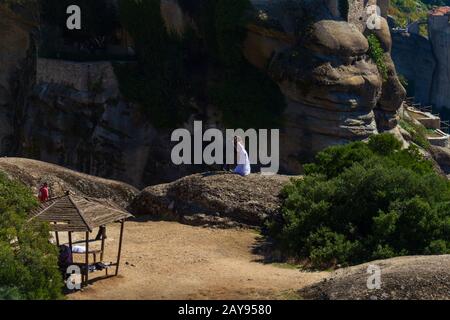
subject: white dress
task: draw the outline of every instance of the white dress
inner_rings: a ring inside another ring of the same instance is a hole
[[[246,176],[250,174],[251,170],[249,158],[248,154],[241,142],[238,142],[237,144],[238,164],[234,171],[234,173],[236,173],[242,176]]]

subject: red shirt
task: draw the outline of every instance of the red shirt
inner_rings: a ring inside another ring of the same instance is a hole
[[[49,196],[49,194],[48,187],[41,187],[39,191],[39,193],[38,197],[41,202],[46,202],[48,200]]]

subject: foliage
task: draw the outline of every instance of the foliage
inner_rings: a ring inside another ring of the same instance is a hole
[[[411,136],[412,137],[412,141],[421,147],[425,149],[430,149],[430,144],[427,138],[427,130],[423,125],[417,124],[409,120],[405,119],[401,119],[399,123],[401,127],[407,131]]]
[[[228,72],[223,75],[223,78],[211,86],[208,91],[211,102],[219,107],[222,112],[222,119],[225,126],[233,128],[270,128],[279,127],[283,124],[281,116],[285,107],[285,100],[278,87],[275,83],[262,72],[249,64],[243,64],[239,72]]]
[[[143,112],[156,126],[170,128],[179,125],[187,119],[185,115],[186,107],[180,101],[179,96],[187,86],[187,77],[184,71],[183,48],[185,41],[175,34],[169,34],[166,28],[160,12],[160,0],[139,1],[133,0],[120,0],[119,3],[121,23],[134,39],[139,66],[135,67],[125,66],[115,68],[118,76],[122,93],[129,99],[140,104]]]
[[[285,102],[278,86],[265,74],[249,64],[243,56],[243,44],[246,34],[245,26],[248,22],[247,10],[251,7],[250,0],[213,0],[205,1],[197,19],[202,36],[205,40],[209,55],[221,76],[215,79],[208,88],[208,97],[213,104],[219,107],[222,113],[222,118],[225,126],[236,128],[270,128],[282,126],[282,114],[285,108]]]
[[[215,104],[221,110],[223,121],[226,126],[237,128],[265,128],[279,126],[285,102],[279,88],[268,76],[251,66],[244,58],[242,51],[243,42],[246,35],[247,11],[250,7],[249,0],[216,0],[197,2],[184,0],[179,3],[194,17],[199,28],[195,32],[188,29],[182,36],[168,33],[159,9],[159,0],[150,0],[137,2],[133,0],[120,0],[120,20],[134,40],[138,58],[138,66],[116,64],[115,69],[119,79],[121,91],[127,98],[141,105],[144,113],[157,127],[173,127],[181,124],[188,119],[191,108],[187,102],[193,96],[207,103]],[[208,86],[195,78],[196,70],[190,66],[196,63],[199,68],[209,68],[214,71],[213,79],[208,79]],[[204,52],[200,52],[199,47],[205,47]]]
[[[57,249],[49,241],[49,234],[47,225],[27,223],[27,212],[37,204],[36,200],[25,186],[7,179],[4,175],[0,173],[0,285],[0,298],[7,299],[56,299],[61,298],[62,280],[57,264]]]
[[[429,8],[426,4],[426,2],[431,2],[424,0],[392,0],[389,10],[389,14],[395,17],[398,25],[402,27],[406,27],[409,22],[426,19],[427,12]]]
[[[386,65],[385,62],[384,50],[382,49],[381,44],[378,38],[373,34],[371,34],[367,37],[369,45],[369,50],[368,52],[373,61],[376,63],[378,70],[383,79],[383,80],[387,80],[388,74],[388,70]]]
[[[434,172],[431,162],[423,159],[416,147],[400,151],[400,146],[391,135],[383,134],[371,138],[368,144],[357,142],[342,146],[332,147],[318,154],[315,163],[308,165],[304,179],[294,179],[282,191],[283,204],[281,220],[269,223],[269,231],[279,245],[289,254],[308,260],[312,267],[321,268],[361,263],[369,260],[387,258],[402,255],[429,254],[441,254],[450,253],[450,184],[448,180]]]

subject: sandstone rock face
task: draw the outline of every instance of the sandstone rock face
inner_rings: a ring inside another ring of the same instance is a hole
[[[450,300],[450,255],[443,256],[423,256],[401,257],[385,260],[376,261],[353,267],[339,270],[335,272],[327,279],[310,287],[301,290],[299,294],[306,299],[345,300]],[[380,289],[370,290],[367,285],[369,276],[371,276],[367,270],[370,265],[378,266],[381,271],[381,284]]]
[[[433,48],[433,52],[437,62],[436,73],[433,80],[433,84],[431,96],[431,102],[439,109],[450,109],[450,61],[448,53],[450,46],[450,34],[449,17],[445,15],[441,16],[433,16],[429,17],[428,29],[430,41]]]
[[[387,79],[382,78],[375,63],[368,57],[368,43],[365,36],[371,32],[366,25],[367,14],[365,4],[379,4],[382,8],[382,13],[386,15],[387,1],[378,1],[365,2],[356,0],[349,3],[348,22],[338,15],[338,3],[331,1],[303,1],[311,16],[303,10],[290,7],[286,2],[254,1],[254,5],[268,16],[263,23],[257,19],[254,23],[260,27],[250,26],[246,44],[256,51],[261,48],[260,54],[246,55],[250,62],[259,67],[269,65],[267,71],[278,84],[286,98],[288,107],[285,113],[286,124],[281,136],[281,160],[283,171],[291,173],[302,171],[298,160],[310,160],[314,154],[328,146],[366,138],[381,131],[394,129],[397,124],[397,111],[400,107],[406,94],[398,79],[390,54],[392,44],[389,28],[385,18],[381,18],[381,29],[374,31],[385,51],[385,61],[388,71]],[[291,21],[303,21],[303,25],[297,25]],[[256,45],[259,38],[260,46]]]
[[[431,44],[429,40],[417,34],[394,32],[392,35],[393,40],[392,57],[399,75],[400,74],[407,78],[411,87],[411,92],[408,93],[414,96],[416,101],[425,105],[431,104],[431,94],[433,80],[433,76],[436,66],[436,62],[434,57]]]
[[[149,187],[143,190],[135,199],[130,207],[130,212],[136,215],[148,214],[157,218],[175,220],[194,225],[205,225],[225,227],[261,227],[266,219],[277,213],[281,204],[278,195],[284,185],[290,181],[288,176],[264,176],[257,174],[253,174],[247,177],[242,177],[236,174],[220,172],[210,172],[186,177],[171,183]]]
[[[36,8],[30,7],[26,10],[20,6],[11,7],[4,4],[0,0],[0,108],[0,154],[13,154],[15,147],[15,141],[14,137],[17,123],[22,116],[22,109],[26,102],[26,97],[34,82],[35,72],[35,42],[33,33],[37,24],[37,20],[32,14]]]
[[[184,167],[176,167],[170,161],[170,130],[158,130],[151,125],[148,120],[143,118],[138,106],[124,99],[120,93],[118,83],[111,62],[80,63],[60,60],[37,59],[37,83],[30,95],[29,102],[24,109],[26,115],[19,130],[21,141],[19,153],[24,156],[63,166],[93,175],[123,181],[138,187],[146,186],[164,181],[172,181],[194,171]]]
[[[437,163],[444,173],[448,175],[450,174],[450,148],[437,146],[431,146],[431,148],[430,152],[432,157]]]
[[[360,1],[350,1],[349,17],[342,18],[335,0],[300,1],[313,7],[311,13],[295,6],[297,2],[253,0],[255,20],[248,25],[248,36],[243,46],[244,56],[276,81],[286,98],[287,108],[283,116],[286,121],[280,135],[281,171],[295,175],[303,171],[300,162],[310,161],[316,152],[331,145],[366,139],[371,134],[395,127],[397,111],[405,94],[398,80],[389,53],[391,44],[389,31],[385,26],[378,32],[385,54],[389,78],[384,82],[375,64],[368,56],[364,25],[356,23],[364,14]],[[202,171],[206,167],[174,166],[170,158],[171,148],[170,135],[172,130],[155,129],[150,120],[143,118],[138,106],[122,97],[112,65],[108,62],[80,63],[40,59],[27,52],[33,49],[28,29],[23,29],[17,20],[8,18],[1,20],[5,28],[18,29],[13,33],[5,33],[5,37],[10,43],[6,48],[0,47],[0,58],[8,61],[0,67],[9,66],[7,70],[0,70],[0,89],[0,109],[0,137],[2,144],[0,155],[19,155],[53,163],[91,174],[121,180],[139,187],[175,180],[187,174]],[[186,1],[164,0],[161,4],[161,12],[168,29],[181,34],[188,26],[195,30],[195,23],[186,8]],[[209,104],[195,109],[184,127],[191,129],[193,119],[203,119],[205,125],[224,129],[215,106]],[[19,81],[21,90],[13,90],[9,81],[17,68],[27,77]],[[35,74],[37,78],[36,85],[30,90]],[[17,97],[13,100],[12,91]]]
[[[0,173],[6,174],[9,178],[20,181],[29,187],[37,194],[39,188],[42,183],[47,182],[50,189],[50,197],[62,196],[67,190],[75,193],[75,194],[98,198],[108,199],[125,208],[139,191],[132,186],[112,180],[104,179],[80,173],[58,166],[34,160],[19,158],[0,158]]]

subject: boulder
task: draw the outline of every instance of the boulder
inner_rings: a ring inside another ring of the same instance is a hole
[[[55,165],[35,160],[19,158],[6,158],[0,158],[0,173],[6,174],[9,178],[20,181],[32,189],[37,194],[39,188],[42,183],[47,182],[50,189],[50,196],[53,197],[63,195],[66,191],[70,191],[76,194],[97,198],[109,199],[124,208],[127,206],[138,192],[137,189],[125,183],[96,177],[74,171]]]
[[[380,260],[348,268],[341,269],[335,272],[328,278],[319,283],[305,288],[299,291],[300,295],[306,299],[345,300],[414,300],[421,299],[425,300],[450,299],[450,254],[441,256],[421,256],[401,257],[385,260]],[[375,274],[375,268],[381,271],[380,276],[380,288],[371,289],[375,283],[370,281]]]
[[[450,148],[437,146],[431,146],[430,152],[432,157],[438,164],[442,171],[449,175],[450,171]]]
[[[148,187],[139,194],[132,203],[129,209],[134,215],[151,215],[159,219],[174,220],[193,225],[208,225],[224,227],[262,227],[266,218],[278,213],[281,203],[278,195],[285,184],[289,182],[289,177],[280,175],[266,176],[255,174],[245,177],[230,173],[222,172],[209,172],[185,177],[172,183]]]

